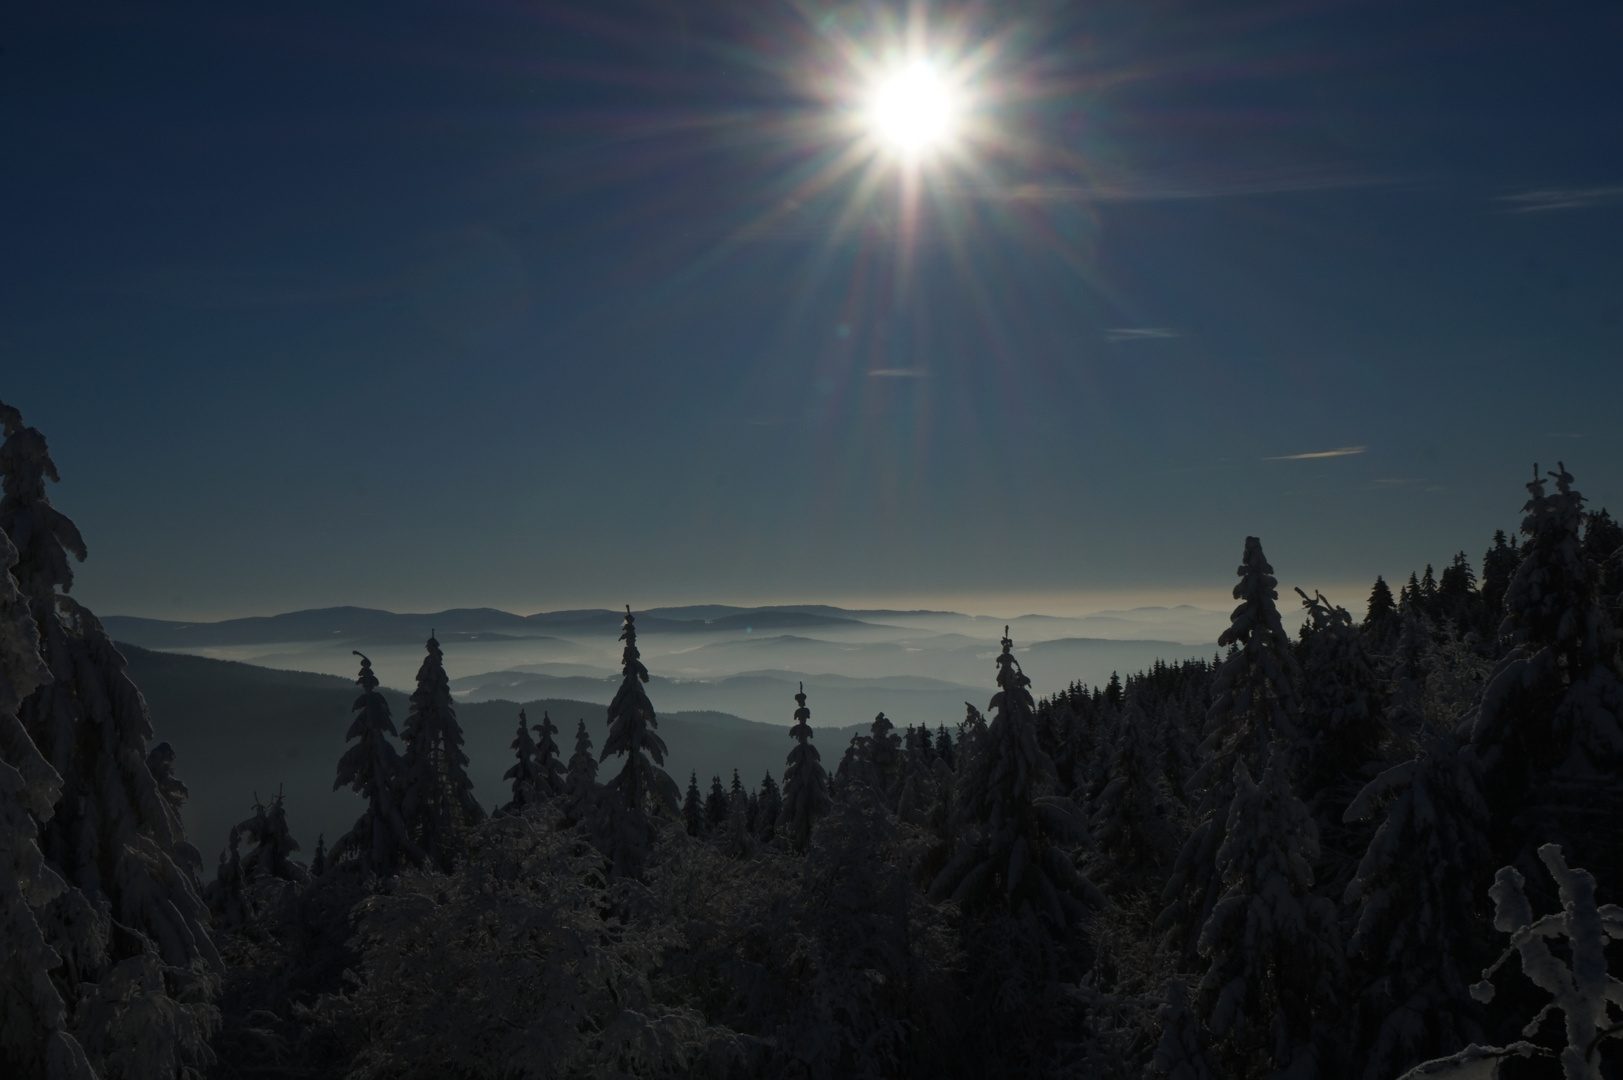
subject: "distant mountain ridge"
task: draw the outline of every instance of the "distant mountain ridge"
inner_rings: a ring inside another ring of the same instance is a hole
[[[452,609],[431,613],[395,613],[377,609],[345,606],[212,622],[189,622],[114,615],[101,620],[113,637],[149,648],[176,649],[349,638],[389,642],[424,639],[431,630],[444,641],[504,635],[516,638],[545,639],[549,629],[598,634],[619,634],[624,613],[606,609],[566,610],[522,616],[492,608]],[[726,609],[713,605],[699,608],[657,609],[637,613],[639,627],[645,632],[676,632],[825,627],[865,625],[861,619],[789,608]],[[700,612],[692,617],[678,617],[660,612]]]
[[[346,678],[152,650],[121,642],[128,672],[148,703],[156,739],[173,744],[177,773],[191,791],[184,813],[191,839],[211,864],[232,825],[250,816],[255,796],[267,802],[279,788],[285,791],[290,824],[308,856],[321,833],[330,842],[353,824],[362,804],[349,790],[332,790],[338,760],[344,751],[357,687]],[[706,792],[712,774],[728,780],[734,767],[753,789],[767,771],[780,778],[791,742],[785,725],[757,723],[713,709],[665,710],[656,694],[660,733],[670,749],[664,767],[685,789],[690,772],[698,772]],[[510,764],[518,709],[524,707],[532,724],[548,711],[561,732],[558,740],[565,758],[572,750],[576,721],[583,718],[598,750],[607,736],[603,703],[537,695],[520,702],[499,697],[457,704],[475,795],[487,809],[505,803],[509,793],[502,776]],[[837,762],[854,730],[820,726],[812,721],[823,757]],[[397,729],[409,713],[406,693],[384,687]],[[602,769],[615,769],[612,758]]]

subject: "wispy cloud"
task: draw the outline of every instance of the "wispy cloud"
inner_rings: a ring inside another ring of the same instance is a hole
[[[1581,209],[1623,200],[1623,185],[1586,188],[1563,188],[1538,190],[1500,197],[1496,201],[1504,205],[1504,211],[1512,213],[1530,213],[1569,209]]]
[[[927,373],[925,369],[919,368],[877,368],[867,372],[868,377],[893,378],[921,378],[926,377]]]
[[[1369,449],[1365,446],[1351,446],[1321,451],[1264,457],[1260,460],[1274,461],[1285,460],[1305,460],[1330,458],[1355,455],[1364,453]]]
[[[1122,342],[1179,338],[1180,334],[1177,330],[1170,328],[1112,328],[1105,331],[1106,340],[1110,342]]]
[[[1377,487],[1388,488],[1423,483],[1427,481],[1423,478],[1386,477],[1373,480],[1372,484]]]

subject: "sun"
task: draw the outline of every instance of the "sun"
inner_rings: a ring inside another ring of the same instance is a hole
[[[954,90],[929,61],[915,60],[888,70],[875,80],[867,109],[867,120],[870,134],[882,147],[899,156],[910,159],[947,148],[953,141],[958,124],[959,105]]]

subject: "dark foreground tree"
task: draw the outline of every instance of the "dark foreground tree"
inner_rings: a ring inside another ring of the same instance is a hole
[[[828,793],[828,778],[816,748],[811,742],[813,735],[809,722],[811,714],[802,682],[795,696],[797,707],[793,715],[795,722],[788,733],[797,742],[789,753],[785,769],[782,804],[777,823],[784,828],[795,850],[805,852],[815,822],[828,813],[831,803]]]
[[[644,686],[650,677],[637,649],[634,618],[627,605],[623,631],[622,684],[608,708],[609,733],[598,760],[615,754],[626,758],[619,774],[607,785],[612,795],[607,804],[606,853],[617,876],[640,877],[656,832],[647,817],[651,809],[675,819],[680,816],[680,791],[661,767],[668,749],[657,731],[657,718]]]
[[[402,762],[389,737],[396,734],[387,701],[377,688],[379,684],[366,655],[354,653],[362,658],[357,683],[362,690],[351,707],[355,715],[345,741],[355,741],[339,761],[334,791],[347,786],[365,798],[368,807],[349,832],[339,838],[327,854],[332,863],[355,858],[369,874],[390,875],[407,865],[422,866],[425,855],[410,833],[399,807],[403,789]]]
[[[409,714],[401,734],[404,747],[402,762],[404,788],[400,812],[419,847],[439,868],[448,871],[453,867],[461,833],[486,817],[484,811],[472,794],[472,783],[465,772],[469,761],[463,749],[463,734],[455,713],[440,645],[432,634],[426,642],[426,655],[418,673]]]

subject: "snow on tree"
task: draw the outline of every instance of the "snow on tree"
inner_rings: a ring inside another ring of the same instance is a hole
[[[1385,1080],[1402,1068],[1481,1038],[1480,1011],[1470,1000],[1464,972],[1480,959],[1482,943],[1474,888],[1491,859],[1487,838],[1488,806],[1482,795],[1479,763],[1457,733],[1423,725],[1417,757],[1383,772],[1364,788],[1344,813],[1348,821],[1378,818],[1379,824],[1344,895],[1355,914],[1347,950],[1355,965],[1356,985],[1367,987],[1359,1005],[1354,1060],[1363,1062],[1362,1080]]]
[[[1162,988],[1163,1000],[1155,1013],[1161,1036],[1150,1060],[1149,1075],[1166,1077],[1170,1080],[1217,1080],[1205,1052],[1210,1037],[1194,1013],[1190,1003],[1188,986],[1183,980],[1174,978],[1167,981]]]
[[[538,738],[535,743],[534,758],[538,775],[537,790],[543,800],[562,794],[565,788],[565,770],[561,762],[561,755],[556,739],[559,729],[550,719],[550,713],[544,709],[542,721],[533,727]]]
[[[47,906],[67,891],[67,883],[45,861],[39,847],[37,822],[50,822],[62,785],[61,778],[39,752],[16,713],[22,701],[51,676],[37,648],[38,634],[26,601],[10,572],[18,553],[4,532],[0,532],[0,938],[6,945],[0,952],[0,1074],[56,1080],[90,1080],[94,1075],[81,1045],[69,1031],[65,1002],[49,975],[64,959],[48,942],[40,921]]]
[[[886,795],[892,795],[899,790],[902,760],[901,737],[896,734],[893,722],[881,711],[876,716],[870,728],[869,741],[867,745],[869,767],[871,771],[870,779],[878,791]]]
[[[539,781],[539,771],[536,765],[536,745],[531,735],[525,710],[520,708],[515,738],[509,746],[515,753],[516,761],[504,774],[503,779],[513,781],[511,801],[502,809],[510,811],[541,801],[538,791]]]
[[[728,815],[725,827],[721,834],[721,841],[727,853],[734,858],[747,858],[755,852],[756,841],[748,824],[748,797],[735,768],[728,798]]]
[[[592,752],[592,743],[583,718],[578,723],[574,751],[568,763],[565,789],[562,804],[566,822],[572,825],[584,821],[594,821],[601,790],[596,781],[599,760]]]
[[[1307,808],[1291,789],[1286,766],[1288,747],[1276,740],[1270,747],[1261,782],[1253,782],[1243,757],[1234,759],[1233,789],[1223,843],[1216,855],[1222,891],[1200,933],[1198,951],[1210,963],[1197,991],[1196,1012],[1215,1038],[1212,1053],[1223,1076],[1247,1077],[1277,1074],[1303,1080],[1336,1072],[1330,1040],[1344,1019],[1336,1010],[1338,989],[1346,977],[1335,904],[1313,893],[1312,865],[1318,855],[1316,827]]]
[[[362,689],[351,708],[355,715],[345,741],[358,741],[340,758],[333,790],[348,786],[367,800],[367,808],[351,830],[337,840],[329,852],[329,860],[337,863],[349,858],[359,859],[365,871],[379,875],[391,875],[407,864],[421,866],[426,856],[412,836],[399,807],[404,785],[403,763],[388,736],[396,734],[387,701],[377,689],[379,683],[366,656],[356,652],[362,659],[357,683]]]
[[[703,836],[707,831],[707,822],[705,818],[703,797],[698,789],[696,771],[690,774],[690,783],[685,794],[682,811],[687,833],[691,836]]]
[[[1304,742],[1298,774],[1300,788],[1308,795],[1325,847],[1325,876],[1337,894],[1343,889],[1368,837],[1357,830],[1348,831],[1343,821],[1344,811],[1361,788],[1379,772],[1381,738],[1383,730],[1381,683],[1368,654],[1366,643],[1346,609],[1332,605],[1317,590],[1312,598],[1297,588],[1309,616],[1303,627],[1301,721]]]
[[[207,929],[209,918],[192,870],[202,862],[146,761],[152,730],[145,701],[125,672],[126,663],[93,613],[66,595],[74,581],[68,557],[86,558],[84,541],[72,521],[51,505],[45,486],[59,477],[43,434],[23,424],[20,412],[0,402],[0,527],[17,551],[13,576],[26,602],[50,676],[20,703],[16,713],[34,746],[62,781],[53,815],[40,822],[39,849],[69,887],[51,902],[40,926],[66,966],[57,982],[74,1017],[75,1034],[92,1064],[105,1073],[125,1075],[166,1062],[192,1070],[213,1061],[207,1042],[218,1015],[211,1002],[223,968]],[[156,1013],[138,1022],[136,1015],[147,1008]]]
[[[1397,616],[1396,602],[1390,589],[1384,578],[1378,575],[1371,590],[1361,628],[1379,650],[1381,644],[1395,631]]]
[[[1095,843],[1110,855],[1121,876],[1138,877],[1146,870],[1161,871],[1177,853],[1178,837],[1174,834],[1170,792],[1153,744],[1149,721],[1136,701],[1129,699],[1122,716],[1106,772],[1107,781],[1094,803],[1090,827]]]
[[[313,855],[310,872],[313,877],[318,878],[325,874],[327,867],[327,851],[324,839],[324,834],[318,834],[318,843]]]
[[[1296,661],[1276,606],[1277,582],[1257,537],[1247,537],[1233,597],[1240,601],[1217,644],[1230,647],[1213,680],[1200,752],[1202,763],[1186,784],[1188,790],[1204,792],[1194,814],[1199,822],[1179,854],[1161,899],[1165,906],[1155,926],[1183,939],[1179,949],[1190,960],[1199,936],[1224,888],[1218,870],[1218,853],[1223,846],[1234,790],[1235,764],[1244,763],[1249,774],[1263,770],[1275,744],[1290,748],[1298,738],[1298,707],[1292,686],[1297,674]]]
[[[1496,530],[1492,546],[1484,555],[1480,590],[1486,619],[1486,636],[1494,637],[1503,618],[1503,599],[1521,556],[1515,536],[1508,539],[1503,530]]]
[[[1037,746],[1034,723],[1035,705],[1006,629],[998,659],[998,692],[989,704],[994,714],[962,780],[955,822],[964,832],[955,853],[934,879],[930,891],[932,898],[950,898],[973,910],[998,906],[1021,918],[1033,915],[1047,923],[1050,933],[1060,934],[1086,917],[1089,904],[1108,906],[1095,886],[1078,872],[1060,841],[1092,845],[1084,819],[1072,800],[1052,795],[1054,772],[1052,762]]]
[[[647,816],[650,808],[674,819],[680,815],[681,795],[674,781],[660,768],[668,749],[658,733],[655,712],[643,686],[650,677],[637,649],[634,618],[628,604],[620,640],[625,642],[622,660],[623,683],[608,707],[609,733],[599,757],[600,762],[612,754],[626,757],[620,772],[607,786],[613,794],[608,803],[610,817],[606,842],[616,875],[638,878],[657,833]]]
[[[817,820],[827,814],[831,806],[828,790],[828,778],[816,747],[812,745],[813,733],[809,723],[811,714],[802,682],[795,696],[797,707],[793,715],[795,722],[788,734],[796,741],[788,756],[784,773],[782,806],[776,822],[785,829],[795,850],[802,853],[806,850],[812,830]]]
[[[726,792],[722,786],[719,775],[713,775],[711,788],[705,800],[704,809],[707,831],[712,831],[725,824],[728,812],[728,801]]]
[[[1494,810],[1490,834],[1496,860],[1536,872],[1535,848],[1556,841],[1585,852],[1604,886],[1623,890],[1623,860],[1616,823],[1623,810],[1623,684],[1603,659],[1613,631],[1582,553],[1583,498],[1572,486],[1572,476],[1558,463],[1553,494],[1535,469],[1522,528],[1521,560],[1507,587],[1500,636],[1511,647],[1491,673],[1470,731],[1471,745],[1483,761],[1485,791]]]
[[[783,806],[782,794],[772,775],[768,771],[764,776],[759,792],[759,811],[754,831],[758,837],[764,841],[770,841],[775,834],[778,820]]]
[[[948,768],[954,768],[956,763],[954,743],[952,737],[943,724],[938,726],[935,740],[934,751],[935,757],[946,762]]]
[[[441,648],[431,632],[401,737],[403,742],[401,815],[421,851],[447,873],[452,867],[460,833],[485,818],[485,812],[472,794],[472,783],[465,772],[469,761],[462,749],[463,735],[455,714]]]
[[[235,829],[255,845],[243,865],[243,876],[246,881],[267,877],[302,883],[309,881],[309,873],[302,865],[292,860],[291,854],[300,850],[299,844],[292,836],[287,825],[283,794],[279,789],[268,807],[259,803],[256,796],[254,815],[240,823]]]
[[[1495,903],[1494,928],[1511,936],[1510,946],[1483,974],[1483,980],[1470,989],[1474,997],[1486,1004],[1495,998],[1492,976],[1514,955],[1524,975],[1552,998],[1523,1028],[1523,1036],[1536,1038],[1546,1016],[1555,1011],[1563,1013],[1565,1045],[1557,1052],[1524,1039],[1505,1046],[1484,1046],[1475,1043],[1449,1057],[1424,1063],[1405,1073],[1401,1080],[1448,1077],[1454,1080],[1493,1080],[1506,1060],[1513,1057],[1557,1057],[1566,1080],[1603,1080],[1604,1041],[1623,1038],[1623,982],[1607,973],[1607,941],[1623,941],[1623,909],[1614,904],[1597,905],[1595,877],[1585,870],[1569,868],[1559,844],[1544,844],[1537,854],[1557,884],[1560,912],[1536,918],[1525,890],[1526,880],[1514,866],[1501,867],[1489,892]],[[1560,952],[1551,950],[1550,941],[1565,942]]]

